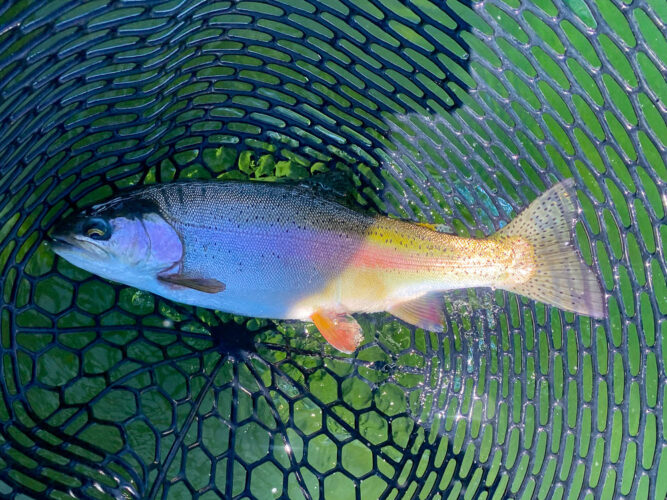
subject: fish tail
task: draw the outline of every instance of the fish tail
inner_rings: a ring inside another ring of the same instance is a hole
[[[533,202],[513,221],[493,235],[492,238],[506,241],[510,245],[520,250],[522,246],[532,258],[521,259],[523,268],[508,269],[504,279],[497,286],[504,289],[557,307],[564,310],[599,318],[606,316],[604,295],[596,274],[582,261],[573,244],[573,226],[578,210],[574,180],[568,179],[552,187]]]

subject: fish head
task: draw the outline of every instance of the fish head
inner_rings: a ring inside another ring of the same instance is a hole
[[[180,262],[183,256],[183,244],[178,234],[171,224],[162,216],[157,205],[142,199],[119,199],[78,212],[66,218],[55,227],[51,234],[51,246],[54,252],[76,266],[108,279],[135,286]]]

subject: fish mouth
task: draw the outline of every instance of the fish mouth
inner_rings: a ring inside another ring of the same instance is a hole
[[[64,254],[81,253],[89,255],[91,257],[99,257],[105,254],[103,250],[95,245],[77,238],[56,233],[50,235],[50,240],[47,241],[48,244],[56,254],[62,255]]]
[[[82,242],[75,238],[66,234],[67,233],[52,232],[54,233],[49,234],[49,240],[46,242],[54,249],[58,248],[65,249],[82,248]]]
[[[47,241],[50,246],[54,248],[70,248],[75,245],[69,241],[64,236],[56,235],[51,235],[49,240]]]

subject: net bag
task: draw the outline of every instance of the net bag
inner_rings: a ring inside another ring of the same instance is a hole
[[[292,499],[503,498],[665,498],[667,494],[667,390],[666,183],[667,11],[663,1],[552,0],[263,0],[255,1],[153,0],[4,0],[0,6],[0,494],[12,498],[288,498]],[[335,174],[345,179],[347,200],[370,211],[441,225],[446,231],[475,236],[491,235],[556,181],[573,176],[582,210],[575,237],[584,258],[599,274],[608,298],[609,318],[593,321],[500,291],[472,290],[446,294],[446,332],[440,335],[409,327],[385,314],[359,316],[366,340],[354,356],[331,350],[311,325],[244,318],[182,305],[95,277],[60,260],[42,244],[49,229],[66,214],[133,186],[190,178],[247,178],[324,184]]]

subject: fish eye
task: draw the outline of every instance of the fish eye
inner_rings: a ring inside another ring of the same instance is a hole
[[[101,219],[93,219],[88,221],[84,227],[83,231],[86,236],[92,239],[97,240],[108,240],[111,234],[111,229],[109,225],[105,220]]]

